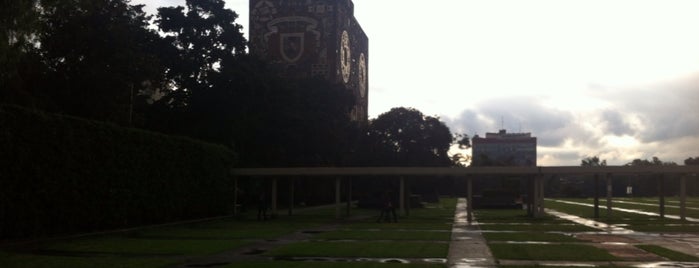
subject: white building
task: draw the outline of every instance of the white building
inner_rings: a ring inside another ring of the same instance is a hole
[[[537,138],[531,136],[531,133],[508,133],[503,129],[496,133],[486,133],[485,139],[477,135],[472,138],[472,165],[477,166],[536,166],[537,152]]]

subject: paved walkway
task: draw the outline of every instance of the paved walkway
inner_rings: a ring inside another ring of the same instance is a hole
[[[476,221],[468,223],[466,211],[467,203],[465,198],[459,198],[456,206],[452,236],[450,244],[447,263],[450,268],[483,267],[492,267],[496,266],[494,259]]]

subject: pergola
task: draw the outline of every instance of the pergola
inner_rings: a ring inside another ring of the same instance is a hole
[[[272,178],[272,213],[276,215],[277,205],[277,177],[313,177],[321,179],[335,179],[335,199],[336,217],[341,218],[341,178],[348,176],[375,176],[400,178],[399,201],[400,210],[407,214],[408,208],[406,204],[405,178],[413,176],[435,176],[435,179],[444,178],[454,178],[466,180],[468,205],[467,210],[467,219],[472,222],[472,211],[473,191],[472,180],[480,176],[493,175],[517,175],[531,178],[528,189],[530,213],[535,217],[542,215],[544,210],[544,177],[555,175],[583,175],[593,177],[597,186],[602,175],[606,180],[606,198],[607,216],[611,216],[612,202],[612,178],[616,175],[658,175],[661,181],[669,174],[680,176],[680,216],[681,220],[686,220],[686,184],[688,176],[695,178],[699,171],[699,165],[694,166],[603,166],[591,167],[569,166],[534,167],[468,167],[464,168],[456,167],[312,167],[290,168],[238,168],[232,169],[232,173],[235,178],[237,189],[237,179],[242,176],[255,177],[267,177]],[[665,214],[663,183],[659,183],[659,211],[662,218]],[[599,187],[595,187],[595,195],[594,200],[595,216],[599,217]],[[346,202],[351,202],[351,189]],[[237,204],[237,193],[233,200]],[[289,211],[293,209],[293,199]],[[291,189],[293,194],[293,183]]]

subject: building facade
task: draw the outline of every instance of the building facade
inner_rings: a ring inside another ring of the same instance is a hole
[[[507,133],[504,129],[496,133],[486,133],[485,137],[474,136],[472,140],[472,166],[536,166],[537,154],[537,138],[531,136],[531,133]]]
[[[301,78],[320,77],[334,83],[342,84],[355,95],[356,105],[350,117],[358,121],[366,121],[368,114],[368,62],[368,38],[354,16],[354,3],[350,0],[250,0],[250,52],[279,67],[283,76],[293,78]]]

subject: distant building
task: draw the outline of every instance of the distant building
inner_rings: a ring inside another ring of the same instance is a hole
[[[531,136],[531,133],[507,133],[504,129],[496,133],[486,133],[485,139],[477,135],[472,138],[472,166],[536,166],[537,154],[537,138]]]
[[[354,16],[354,3],[350,0],[250,0],[250,52],[276,65],[285,77],[300,78],[320,77],[329,81],[343,85],[355,95],[356,105],[350,116],[357,121],[366,121],[368,116],[368,38]]]

